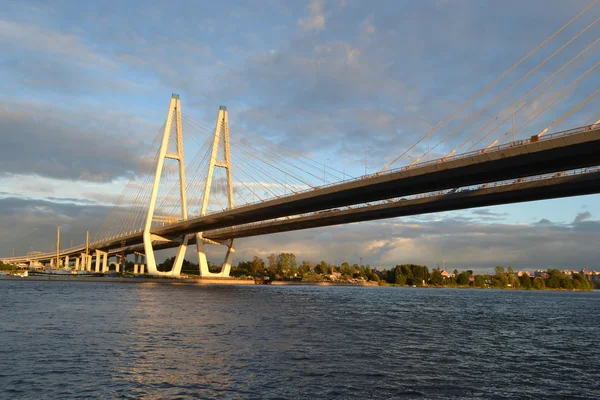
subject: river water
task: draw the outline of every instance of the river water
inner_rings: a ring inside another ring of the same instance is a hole
[[[182,284],[0,281],[0,399],[32,398],[246,398],[250,399],[481,398],[600,398],[600,292],[503,291],[366,287],[270,286],[195,286]]]

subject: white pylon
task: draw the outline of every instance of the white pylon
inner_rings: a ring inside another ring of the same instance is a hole
[[[155,275],[179,275],[183,261],[187,248],[188,236],[184,235],[181,239],[181,243],[178,248],[174,264],[171,271],[167,272],[162,272],[157,270],[152,241],[154,238],[150,231],[154,214],[159,187],[165,158],[177,160],[179,170],[180,186],[181,216],[183,220],[188,220],[187,210],[186,187],[182,131],[181,110],[179,95],[173,94],[170,101],[168,114],[164,129],[163,138],[159,154],[146,222],[143,233],[144,248],[145,252],[148,274]],[[169,141],[173,122],[175,122],[176,132],[176,153],[169,153],[168,150]]]
[[[227,181],[228,209],[234,208],[233,187],[231,165],[230,145],[228,121],[228,115],[226,106],[220,106],[218,113],[210,160],[207,175],[207,180],[203,196],[203,201],[200,215],[205,216],[207,211],[215,166],[225,169],[227,174]],[[220,272],[212,274],[209,270],[206,255],[204,248],[205,241],[201,231],[196,234],[196,242],[200,276],[203,277],[229,277],[231,266],[232,253],[235,251],[234,246],[234,240],[231,239],[224,243],[228,248],[223,265]],[[223,147],[224,160],[218,160],[218,151],[221,144]]]

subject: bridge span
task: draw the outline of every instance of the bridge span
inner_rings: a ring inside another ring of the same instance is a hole
[[[78,257],[93,252],[104,257],[143,251],[148,258],[148,251],[176,247],[184,254],[187,245],[197,243],[199,257],[204,254],[199,247],[205,243],[226,243],[232,250],[233,239],[310,228],[468,208],[600,193],[600,173],[596,167],[600,166],[600,126],[595,124],[543,136],[537,135],[528,139],[379,173],[373,174],[267,200],[236,207],[232,203],[223,211],[188,218],[161,226],[151,226],[147,223],[146,228],[96,241],[84,246],[60,250],[59,254],[51,253],[5,258],[8,262],[46,261],[55,258]],[[219,124],[227,124],[226,108],[219,111]],[[218,162],[215,156],[214,166],[231,167],[230,161]],[[216,132],[212,152],[219,143]],[[171,107],[177,111],[178,97]],[[166,147],[162,157],[177,157],[166,153]],[[86,255],[85,265],[91,264]],[[172,271],[171,275],[179,275],[178,271]],[[156,180],[160,181],[159,167]],[[156,272],[155,266],[148,271]]]

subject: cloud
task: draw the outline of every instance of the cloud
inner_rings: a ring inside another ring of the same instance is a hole
[[[61,225],[67,228],[61,232],[61,240],[64,246],[70,246],[71,242],[75,245],[85,243],[85,234],[88,229],[92,236],[104,220],[108,212],[112,208],[91,203],[83,204],[78,201],[71,201],[67,199],[40,200],[10,197],[0,199],[0,248],[2,252],[1,257],[10,256],[8,249],[15,248],[16,255],[23,254],[32,249],[42,251],[50,251],[52,245],[56,243],[56,226]]]
[[[503,217],[508,215],[509,214],[505,212],[503,213],[497,213],[492,211],[488,209],[475,209],[471,211],[472,214],[482,216],[499,217]]]
[[[373,22],[374,19],[372,14],[370,16],[366,18],[362,21],[360,25],[361,33],[366,36],[372,35],[376,33],[376,28]]]
[[[107,68],[114,68],[116,63],[97,54],[93,51],[75,35],[58,32],[41,28],[40,26],[3,20],[0,20],[0,42],[3,46],[10,44],[18,43],[21,49],[25,48],[31,51],[49,53],[54,56],[65,57],[76,59],[87,64],[99,64],[100,67]]]
[[[471,210],[471,214],[477,216],[480,221],[498,221],[506,219],[507,218],[509,214],[506,212],[500,213],[494,212],[488,209],[473,209],[475,210]]]
[[[126,78],[119,76],[120,66],[110,55],[106,55],[85,41],[83,37],[74,32],[63,32],[28,23],[0,19],[0,50],[4,56],[0,64],[0,71],[7,79],[2,83],[12,91],[21,91],[25,88],[32,90],[51,90],[63,93],[75,93],[84,94],[91,90],[98,92],[119,92],[142,91],[144,87]]]
[[[16,175],[33,175],[60,179],[97,182],[107,182],[121,176],[129,175],[148,146],[146,139],[153,139],[158,129],[157,125],[125,113],[105,111],[98,114],[96,110],[83,107],[78,107],[67,110],[52,104],[30,101],[0,100],[0,135],[5,139],[0,147],[0,176]],[[26,180],[20,183],[26,185],[36,185]]]
[[[323,0],[311,0],[307,8],[309,11],[309,16],[305,18],[299,18],[297,22],[298,26],[302,27],[306,31],[319,31],[324,29],[326,21],[325,16],[323,12]]]
[[[446,268],[471,269],[480,272],[491,272],[496,265],[511,265],[516,269],[529,270],[551,268],[580,268],[584,266],[597,267],[596,243],[600,236],[600,221],[590,221],[587,227],[576,224],[541,225],[537,224],[489,224],[466,218],[460,218],[454,213],[434,214],[430,220],[423,218],[403,218],[271,235],[264,237],[241,239],[237,241],[236,260],[242,260],[257,255],[264,257],[271,252],[277,253],[283,249],[296,253],[299,260],[341,262],[358,263],[361,256],[364,263],[389,268],[401,263],[418,263],[434,267],[446,260]],[[315,241],[317,234],[320,239]]]
[[[589,211],[584,211],[586,212],[582,212],[578,213],[574,220],[574,223],[579,223],[589,219],[593,216],[592,215]]]

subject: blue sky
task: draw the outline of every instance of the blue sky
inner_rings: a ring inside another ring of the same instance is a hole
[[[366,148],[370,173],[378,171],[440,122],[590,4],[591,0],[511,1],[459,0],[391,1],[315,0],[307,1],[131,2],[61,2],[5,1],[0,6],[0,193],[1,254],[22,253],[32,248],[50,250],[56,225],[63,224],[66,242],[81,242],[86,229],[97,230],[128,179],[127,175],[145,151],[163,121],[171,93],[180,93],[184,112],[211,126],[219,104],[227,104],[231,125],[256,134],[355,176],[363,174]],[[600,234],[598,195],[318,229],[238,241],[237,261],[258,254],[293,250],[300,259],[357,262],[359,257],[372,264],[387,267],[406,261],[434,266],[445,259],[448,266],[486,270],[499,263],[524,268],[596,266],[596,247]],[[432,136],[432,145],[451,132],[600,15],[600,5],[595,6]],[[600,27],[595,25],[480,115],[480,123],[494,118],[513,102],[599,37]],[[599,80],[593,73],[582,85],[519,133],[520,139],[538,133],[598,87]],[[594,100],[551,130],[568,129],[600,116]],[[477,129],[469,124],[433,151],[432,158],[446,155]],[[563,82],[568,82],[598,61],[599,55],[594,53]],[[420,147],[393,166],[409,165],[426,148]],[[528,109],[539,107],[539,102],[528,105]]]

